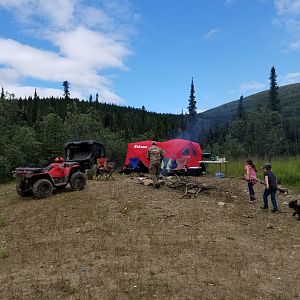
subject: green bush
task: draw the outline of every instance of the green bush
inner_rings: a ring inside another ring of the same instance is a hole
[[[0,182],[4,182],[8,181],[12,178],[10,173],[11,171],[11,166],[7,157],[1,156],[0,154]]]
[[[278,183],[290,187],[299,188],[300,184],[300,157],[299,156],[286,158],[281,157],[272,159],[270,162],[272,165],[272,170],[275,174],[277,178]],[[243,160],[236,160],[233,158],[229,159],[228,166],[228,172],[229,176],[237,177],[241,177],[245,174],[244,167],[246,158]],[[261,168],[266,161],[261,159],[251,158],[256,166],[258,171],[257,174],[258,178],[263,179],[263,171]]]

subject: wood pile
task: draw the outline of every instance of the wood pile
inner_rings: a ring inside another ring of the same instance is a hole
[[[160,188],[163,185],[167,186],[167,187],[177,191],[182,194],[181,198],[191,198],[196,197],[199,193],[206,192],[212,189],[216,189],[216,187],[212,185],[210,185],[206,183],[201,183],[198,181],[192,180],[191,178],[185,177],[180,177],[175,175],[175,176],[166,177],[163,179],[158,180],[158,181],[154,186],[153,180],[148,177],[141,177],[137,179],[137,183],[146,185],[147,186],[152,186],[156,188]]]
[[[196,197],[199,193],[206,192],[211,189],[215,189],[215,186],[204,183],[201,183],[197,181],[193,181],[192,179],[185,177],[181,177],[175,176],[177,177],[172,177],[171,180],[166,180],[164,184],[170,188],[175,189],[183,193],[182,198],[191,198]]]

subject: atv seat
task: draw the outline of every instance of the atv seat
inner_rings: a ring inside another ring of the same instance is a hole
[[[39,168],[27,167],[18,167],[20,168],[16,168],[15,171],[17,174],[24,173],[32,173],[36,174],[37,173],[41,173],[43,172],[43,168]]]
[[[111,178],[114,181],[113,174],[116,168],[116,162],[111,160],[108,160],[105,167],[101,165],[99,166],[98,167],[96,173],[96,178],[98,181],[102,179],[103,179],[107,180]]]
[[[70,167],[76,165],[78,165],[78,162],[64,162],[64,167]]]

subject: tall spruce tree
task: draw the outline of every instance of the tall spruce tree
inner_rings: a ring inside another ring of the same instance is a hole
[[[242,95],[239,100],[238,107],[238,118],[240,119],[244,119],[245,117],[245,112],[243,100],[243,95]]]
[[[38,97],[36,89],[35,88],[34,96],[34,100],[38,100]]]
[[[189,114],[192,118],[196,117],[197,113],[196,101],[195,94],[193,79],[193,76],[192,78],[191,87],[189,99],[189,104],[187,108],[188,108]]]
[[[5,99],[5,95],[3,86],[2,85],[1,96],[1,100]]]
[[[272,111],[276,111],[280,112],[281,107],[280,106],[280,101],[278,93],[278,87],[276,79],[277,79],[276,71],[274,65],[271,69],[270,75],[269,79],[270,79],[269,100],[268,105],[268,109]]]
[[[68,81],[64,81],[62,85],[63,85],[64,89],[64,95],[63,95],[66,100],[69,100],[70,98],[70,91],[69,93],[70,83]]]

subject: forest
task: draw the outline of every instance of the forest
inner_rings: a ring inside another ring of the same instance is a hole
[[[85,139],[93,139],[104,143],[110,158],[115,159],[120,166],[124,161],[128,142],[149,139],[162,140],[177,136],[186,116],[147,112],[144,108],[139,109],[89,101],[88,102],[67,98],[41,98],[37,96],[24,99],[0,99],[0,182],[11,179],[11,171],[18,166],[38,166],[47,164],[49,156],[64,155],[63,146],[66,142]]]
[[[94,139],[104,143],[110,158],[116,160],[120,167],[124,163],[127,146],[129,142],[151,139],[161,141],[174,138],[184,138],[199,142],[203,150],[231,158],[244,158],[248,156],[269,159],[276,157],[298,156],[300,152],[300,125],[299,112],[289,116],[282,114],[282,107],[280,89],[275,82],[272,86],[272,70],[269,95],[262,104],[251,110],[245,108],[243,96],[239,99],[238,104],[230,119],[221,121],[212,117],[212,111],[210,118],[205,117],[205,113],[200,114],[196,112],[195,88],[192,80],[190,96],[187,102],[188,113],[179,115],[148,112],[144,106],[137,108],[120,106],[99,102],[98,97],[95,102],[91,98],[87,101],[69,98],[68,85],[64,87],[64,95],[60,98],[40,98],[35,91],[33,97],[16,99],[2,89],[0,104],[0,183],[12,179],[11,173],[14,168],[21,166],[43,166],[47,164],[49,156],[64,155],[63,146],[66,142],[85,139]]]

